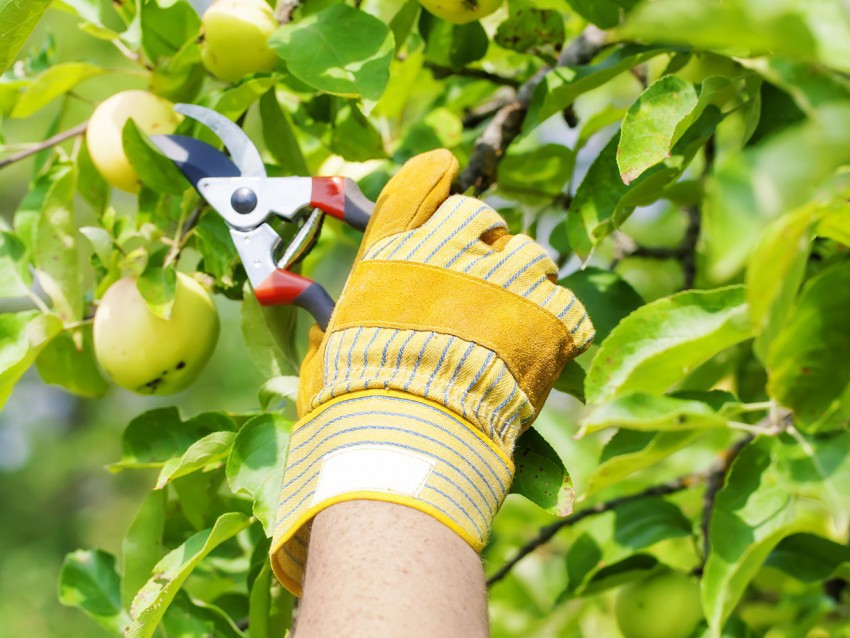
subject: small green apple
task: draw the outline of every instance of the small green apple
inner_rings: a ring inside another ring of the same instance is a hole
[[[86,139],[89,152],[94,165],[106,181],[114,187],[130,192],[138,192],[140,185],[138,175],[130,163],[124,151],[122,137],[123,129],[128,119],[133,119],[138,128],[147,135],[173,133],[181,119],[170,102],[150,92],[139,90],[129,90],[115,94],[97,106],[91,117],[87,128]]]
[[[212,354],[219,336],[219,320],[212,298],[205,288],[192,277],[179,273],[171,318],[166,320],[154,315],[139,292],[134,277],[126,277],[113,284],[103,296],[94,317],[94,343],[96,358],[106,373],[117,385],[140,394],[172,394],[185,388],[197,378]]]
[[[504,0],[420,0],[420,4],[428,11],[438,17],[455,24],[463,24],[480,19],[496,11],[501,5]]]
[[[615,605],[615,613],[618,626],[625,638],[689,638],[703,616],[699,586],[695,580],[682,573],[669,571],[653,574],[624,586],[618,594]]]
[[[201,47],[202,62],[207,70],[224,81],[235,82],[249,74],[274,69],[278,61],[278,57],[268,44],[269,37],[278,26],[273,10],[264,0],[217,0],[205,12],[202,19],[203,41]]]
[[[175,112],[172,103],[147,91],[122,91],[101,102],[93,112],[86,133],[86,141],[92,161],[103,178],[113,186],[131,193],[138,193],[140,185],[139,178],[124,151],[122,136],[127,120],[132,119],[144,134],[153,135],[173,133],[180,121],[180,116]]]

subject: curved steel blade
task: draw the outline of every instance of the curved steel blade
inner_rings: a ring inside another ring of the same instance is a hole
[[[223,115],[209,108],[190,104],[175,104],[176,111],[196,120],[208,127],[220,138],[230,153],[233,161],[245,177],[266,177],[265,167],[259,152],[247,134],[235,123]]]
[[[157,135],[150,138],[165,156],[172,160],[197,191],[199,188],[199,182],[203,179],[213,177],[239,177],[241,173],[239,168],[225,154],[209,144],[191,137],[178,135]]]

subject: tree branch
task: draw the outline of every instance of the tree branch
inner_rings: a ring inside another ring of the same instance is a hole
[[[454,69],[426,61],[423,65],[431,71],[435,79],[440,79],[457,76],[478,79],[482,79],[497,84],[515,88],[519,88],[521,84],[518,80],[492,73],[482,69],[472,68],[467,67],[459,69]]]
[[[31,147],[10,156],[0,161],[0,169],[4,168],[12,164],[25,159],[46,149],[52,147],[70,139],[81,135],[85,133],[88,125],[88,120],[77,126],[57,134],[50,138]]]
[[[534,91],[552,67],[548,66],[543,68],[518,88],[516,98],[500,109],[476,142],[467,166],[457,179],[456,190],[462,192],[474,186],[476,193],[481,193],[491,186],[495,179],[497,167],[509,145],[519,134],[528,111]],[[593,26],[589,26],[563,50],[558,61],[558,66],[577,66],[587,63],[606,46],[606,33]]]
[[[669,482],[650,487],[638,493],[615,498],[610,500],[576,512],[552,524],[540,528],[538,535],[521,546],[515,555],[492,575],[487,580],[488,587],[500,581],[511,571],[513,567],[534,550],[551,540],[560,530],[573,525],[589,517],[607,512],[621,505],[650,496],[662,496],[672,494],[688,488],[699,482],[704,477],[700,474],[694,474],[678,478]]]

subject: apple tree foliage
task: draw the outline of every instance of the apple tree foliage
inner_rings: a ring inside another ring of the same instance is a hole
[[[262,148],[270,175],[347,174],[373,199],[402,162],[421,151],[447,146],[464,166],[455,189],[484,197],[501,211],[514,229],[550,245],[567,284],[584,300],[599,331],[595,346],[564,371],[551,402],[568,406],[569,423],[551,407],[518,445],[516,491],[549,512],[543,515],[513,496],[500,514],[484,557],[492,578],[491,609],[494,636],[616,635],[610,603],[614,590],[654,570],[675,569],[699,578],[705,618],[694,637],[848,636],[850,560],[850,205],[850,10],[839,0],[690,0],[512,0],[482,21],[458,26],[429,16],[415,0],[279,1],[280,26],[269,42],[280,58],[276,69],[226,84],[207,74],[200,61],[200,3],[183,0],[0,0],[0,115],[6,131],[53,104],[85,97],[86,81],[107,73],[128,75],[162,97],[211,107],[243,125]],[[266,380],[252,412],[182,414],[177,404],[140,413],[126,428],[113,471],[154,471],[155,483],[127,531],[119,557],[92,548],[69,553],[59,577],[59,601],[78,608],[113,636],[281,637],[291,625],[295,601],[274,582],[266,556],[293,410],[297,363],[308,321],[290,308],[262,311],[252,296],[224,225],[131,123],[124,130],[124,148],[144,184],[134,208],[118,207],[62,110],[40,139],[27,194],[0,228],[0,298],[31,300],[33,307],[0,314],[0,404],[29,368],[71,393],[97,398],[109,390],[91,355],[91,316],[107,286],[126,273],[139,275],[152,308],[173,299],[174,268],[202,273],[216,293],[242,302],[242,338]],[[51,42],[27,39],[48,9],[78,26],[87,37],[112,45],[128,59],[118,70],[96,59],[55,62]],[[350,261],[358,234],[329,220],[319,243],[301,269],[338,292],[346,273],[326,268],[329,256]],[[179,132],[214,141],[203,129],[186,120]]]

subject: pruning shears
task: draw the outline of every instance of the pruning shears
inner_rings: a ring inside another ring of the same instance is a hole
[[[335,305],[333,299],[320,284],[287,270],[311,250],[320,231],[324,214],[332,215],[361,231],[365,230],[374,207],[352,179],[339,177],[268,177],[259,151],[245,132],[234,122],[214,110],[197,105],[177,104],[175,110],[203,124],[213,131],[223,143],[230,156],[204,141],[181,135],[155,135],[150,139],[180,170],[197,191],[225,221],[258,301],[263,305],[293,304],[309,311],[322,329],[326,329]],[[282,238],[267,221],[272,215],[301,226],[292,240],[284,247]]]

